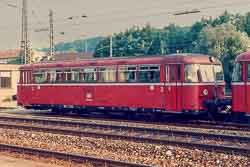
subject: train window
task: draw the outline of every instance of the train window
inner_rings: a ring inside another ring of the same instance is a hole
[[[250,81],[250,64],[248,64],[248,81]]]
[[[199,65],[195,64],[187,64],[189,65],[185,65],[185,82],[198,82],[198,75]]]
[[[64,71],[65,77],[65,82],[71,82],[72,80],[72,71],[70,70],[66,70]]]
[[[76,69],[72,70],[72,80],[78,82],[80,81],[80,69]]]
[[[47,80],[47,76],[45,71],[35,71],[37,72],[33,73],[33,75],[35,82],[36,83],[40,84],[41,83],[45,83]]]
[[[224,74],[223,70],[222,65],[216,65],[214,66],[215,72],[216,81],[224,81]]]
[[[201,78],[203,82],[213,82],[214,80],[214,76],[213,65],[200,65],[200,70]]]
[[[97,69],[95,68],[85,68],[84,70],[83,68],[81,79],[81,81],[88,82],[96,82],[97,80]]]
[[[242,64],[240,63],[236,63],[234,68],[233,77],[232,78],[233,82],[242,82],[243,81],[243,77],[242,72],[243,71],[242,68]]]
[[[57,82],[56,81],[56,70],[52,70],[48,72],[49,76],[50,76],[48,82],[53,83]]]
[[[120,66],[118,70],[119,81],[122,82],[136,82],[136,66]]]
[[[158,65],[142,65],[141,67],[140,65],[139,74],[139,81],[141,82],[152,83],[156,82],[160,82],[160,66]]]
[[[56,70],[56,82],[59,83],[63,81],[63,71],[59,70]]]
[[[99,70],[100,74],[99,77],[99,81],[102,82],[115,82],[116,80],[116,71],[115,67],[101,67]]]

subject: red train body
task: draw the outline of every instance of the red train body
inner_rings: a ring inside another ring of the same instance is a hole
[[[244,113],[250,115],[250,52],[245,52],[247,53],[243,53],[236,58],[234,71],[232,79],[232,110],[237,113]]]
[[[224,98],[225,90],[225,85],[223,75],[222,66],[220,62],[205,55],[195,55],[177,54],[173,55],[146,57],[124,58],[112,58],[85,60],[78,62],[62,62],[42,64],[25,65],[20,68],[20,82],[18,85],[18,104],[28,108],[41,109],[76,108],[80,110],[90,107],[109,107],[123,109],[127,109],[132,108],[137,110],[146,109],[176,113],[185,112],[195,112],[208,111],[204,104],[208,100],[213,100],[216,98]]]

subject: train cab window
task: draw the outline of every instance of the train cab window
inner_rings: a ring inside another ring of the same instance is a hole
[[[197,82],[199,81],[198,78],[199,65],[195,64],[188,64],[186,65],[185,66],[185,82],[190,82],[188,83]]]
[[[81,78],[81,81],[86,82],[96,82],[97,80],[97,69],[95,68],[86,68],[84,69],[83,69],[81,73],[82,73],[80,80]]]
[[[224,81],[224,74],[222,65],[216,65],[214,66],[215,74],[216,81]]]
[[[213,82],[215,81],[214,77],[215,78],[214,76],[213,65],[206,65],[202,64],[204,65],[200,65],[200,70],[201,78],[202,82]]]
[[[234,69],[233,75],[232,78],[233,82],[242,82],[243,81],[243,77],[242,72],[243,72],[242,68],[242,64],[240,63],[236,63]]]
[[[115,67],[101,67],[99,70],[99,82],[115,82],[116,80],[116,71]]]
[[[119,83],[120,82],[136,82],[136,66],[120,66],[118,70]]]
[[[139,82],[151,83],[160,82],[160,66],[158,65],[142,65],[141,67],[140,65],[139,72]]]
[[[47,81],[47,75],[45,74],[48,74],[44,71],[37,71],[33,73],[33,75],[35,83],[39,84],[44,83]]]

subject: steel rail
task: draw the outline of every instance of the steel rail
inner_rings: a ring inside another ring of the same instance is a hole
[[[150,126],[151,125],[155,126],[160,125],[184,127],[197,128],[195,129],[199,128],[217,130],[230,130],[239,131],[237,130],[244,131],[250,131],[250,124],[235,123],[223,122],[210,122],[198,120],[184,121],[185,122],[178,120],[180,121],[174,122],[170,121],[170,122],[161,122],[152,121],[154,122],[140,121],[136,120],[138,121],[133,120],[133,121],[122,119],[116,119],[90,118],[93,120],[108,122],[120,123],[121,122],[125,124],[133,123],[136,124],[142,124]],[[37,116],[31,115],[32,119],[33,119],[41,117],[49,119],[57,119],[59,118],[58,117],[52,116]],[[3,119],[4,119],[4,117],[11,119],[11,117],[10,116],[6,116],[1,114],[0,116],[0,120]],[[79,118],[75,119],[75,118],[70,117],[73,121],[74,122],[78,122],[79,120]],[[22,120],[21,119],[19,114],[18,117],[15,117],[13,118]],[[87,118],[81,118],[81,121],[89,121],[85,119]],[[61,118],[65,119],[66,118],[61,117],[58,119],[63,119]],[[65,120],[70,120],[69,117]],[[15,114],[10,114],[13,115]]]
[[[205,144],[194,142],[187,142],[175,140],[156,138],[147,137],[139,136],[132,136],[120,134],[109,133],[97,132],[81,131],[70,129],[60,129],[56,127],[55,128],[51,128],[32,126],[24,125],[4,124],[0,124],[0,127],[4,128],[13,129],[18,129],[30,131],[34,131],[51,133],[55,134],[72,135],[76,136],[93,137],[122,140],[133,141],[145,143],[145,142],[150,143],[168,145],[173,145],[180,146],[193,149],[193,148],[197,148],[202,149],[209,151],[213,151],[225,153],[225,152],[235,154],[248,155],[249,157],[250,153],[250,148],[247,148],[232,146],[219,145]]]
[[[156,134],[162,133],[160,134],[171,135],[185,136],[200,137],[204,137],[210,139],[216,139],[231,140],[250,141],[250,137],[248,136],[242,136],[230,135],[220,134],[210,133],[189,131],[178,130],[168,129],[153,128],[141,127],[132,126],[116,125],[111,125],[96,123],[90,123],[74,121],[70,122],[65,120],[52,120],[48,119],[28,118],[7,117],[1,117],[0,115],[0,120],[3,119],[1,120],[8,119],[4,121],[10,120],[11,122],[16,121],[28,122],[35,123],[42,123],[45,125],[51,125],[70,126],[87,128],[93,128],[98,129],[96,128],[111,129],[120,130],[131,131],[136,132],[134,131],[143,132],[144,132]],[[6,124],[0,122],[0,126],[5,126]],[[11,126],[9,123],[6,125]]]
[[[0,144],[0,150],[3,151],[11,151],[11,152],[24,154],[31,155],[48,158],[48,157],[52,157],[58,159],[69,161],[72,161],[78,163],[90,163],[96,166],[100,166],[119,167],[150,167],[152,166],[146,165],[133,163],[122,161],[113,160],[109,159],[100,158],[89,156],[84,156],[79,154],[75,154],[62,152],[53,151],[49,150],[34,148],[25,147],[16,145]]]

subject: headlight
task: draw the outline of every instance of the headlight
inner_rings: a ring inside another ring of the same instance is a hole
[[[203,90],[203,95],[207,96],[208,94],[208,90],[206,89]]]

